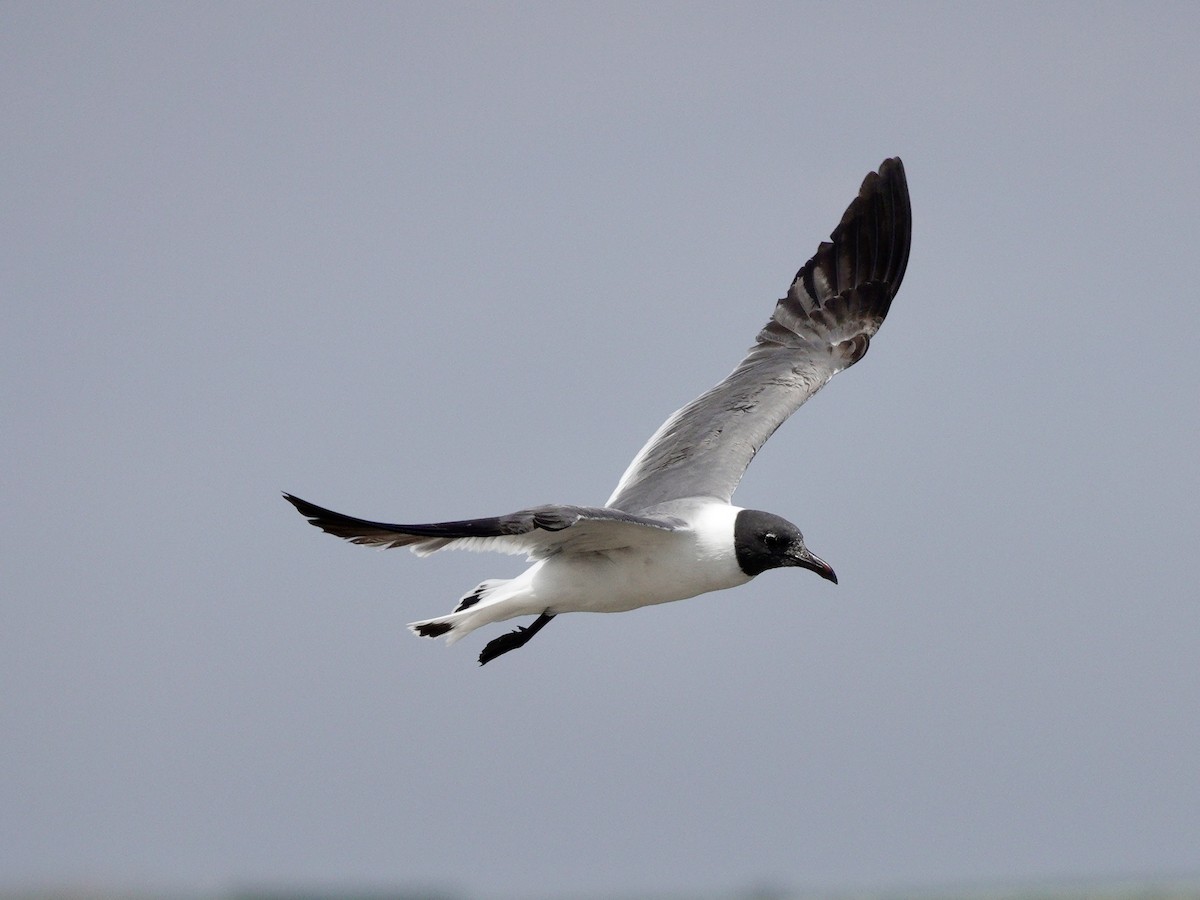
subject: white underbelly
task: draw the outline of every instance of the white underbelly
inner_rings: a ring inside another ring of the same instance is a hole
[[[729,588],[750,581],[732,558],[707,557],[697,558],[694,552],[680,553],[663,552],[661,546],[656,553],[627,550],[553,557],[537,565],[532,573],[530,599],[552,613],[583,611],[616,612],[683,599],[707,592]]]

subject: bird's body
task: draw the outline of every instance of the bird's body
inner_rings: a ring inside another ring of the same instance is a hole
[[[647,528],[639,541],[601,549],[565,551],[535,562],[515,579],[486,581],[480,600],[465,609],[431,621],[456,624],[449,638],[455,640],[478,626],[519,616],[576,612],[623,612],[644,606],[674,601],[743,584],[751,578],[739,568],[733,546],[734,520],[738,511],[729,505],[707,504],[704,509],[697,504],[688,526],[672,531]],[[476,595],[473,590],[459,604]]]
[[[531,613],[622,612],[649,605],[674,601],[743,584],[751,579],[737,565],[736,554],[732,551],[733,523],[737,510],[731,506],[714,504],[698,506],[686,519],[690,526],[673,531],[660,531],[638,544],[582,553],[559,554],[533,564],[519,580],[528,577],[534,604]]]
[[[448,548],[524,553],[533,564],[516,578],[487,580],[463,597],[451,614],[413,623],[409,628],[423,637],[445,636],[451,644],[480,626],[524,615],[538,616],[533,625],[501,636],[485,646],[480,663],[523,645],[555,615],[568,612],[619,612],[739,586],[767,569],[788,566],[805,567],[836,583],[832,568],[806,549],[800,530],[778,515],[731,506],[730,498],[749,461],[777,427],[836,373],[862,359],[903,277],[910,241],[911,219],[903,166],[894,158],[868,177],[831,238],[801,270],[742,363],[722,382],[671,416],[633,459],[605,507],[541,506],[498,517],[418,525],[386,524],[346,516],[289,495],[284,496],[314,525],[353,542],[383,547],[405,546],[422,555]]]

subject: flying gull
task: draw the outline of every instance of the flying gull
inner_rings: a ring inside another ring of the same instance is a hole
[[[771,568],[800,566],[836,584],[834,569],[807,548],[799,528],[776,514],[731,506],[731,497],[751,459],[773,432],[838,372],[861,360],[883,320],[904,275],[911,242],[911,210],[902,162],[893,157],[867,176],[831,237],[801,269],[746,356],[727,378],[668,418],[633,459],[604,507],[542,505],[495,517],[426,524],[385,524],[339,514],[286,493],[285,498],[316,527],[352,542],[384,548],[406,547],[423,556],[448,548],[523,554],[533,564],[514,579],[487,579],[464,596],[450,614],[413,623],[408,627],[419,636],[455,641],[481,626],[531,614],[535,621],[490,641],[478,657],[481,665],[526,643],[558,614],[570,612],[620,612],[738,586]]]

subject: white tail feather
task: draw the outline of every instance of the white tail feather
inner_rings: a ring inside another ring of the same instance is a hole
[[[488,579],[462,597],[453,613],[442,616],[410,623],[408,627],[413,633],[423,637],[445,637],[447,645],[451,645],[480,626],[542,611],[528,605],[529,581],[527,574],[514,579]]]

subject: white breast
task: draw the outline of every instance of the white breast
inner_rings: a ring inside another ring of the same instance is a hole
[[[733,541],[734,521],[739,510],[724,503],[693,503],[683,517],[692,523],[692,528],[669,534],[670,540],[653,542],[653,546],[580,554],[562,554],[538,563],[530,571],[530,601],[553,613],[580,611],[614,612],[683,599],[707,592],[738,586],[750,580],[737,564]]]

